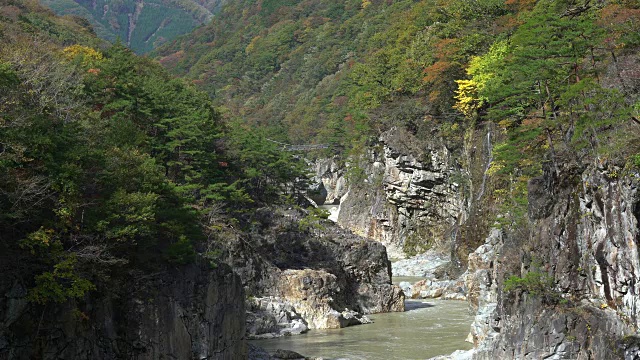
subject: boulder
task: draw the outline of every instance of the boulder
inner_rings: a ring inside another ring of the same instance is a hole
[[[291,360],[295,360],[306,359],[306,357],[296,352],[290,350],[278,349],[277,349],[273,356],[276,359]]]

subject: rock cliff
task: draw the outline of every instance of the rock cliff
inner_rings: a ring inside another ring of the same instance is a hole
[[[477,347],[474,359],[514,358],[523,359],[566,359],[586,358],[604,359],[637,359],[637,340],[634,336],[638,328],[638,269],[639,264],[638,241],[638,175],[634,173],[621,174],[622,170],[613,166],[592,166],[580,168],[566,164],[559,175],[547,167],[544,176],[532,180],[529,185],[529,220],[532,231],[523,241],[510,234],[503,234],[495,229],[484,245],[469,256],[469,283],[471,303],[479,310],[470,335]],[[532,291],[533,284],[529,284],[517,291],[505,291],[506,275],[512,274],[525,279],[527,273],[540,275],[546,286],[543,291]]]
[[[395,311],[404,311],[404,295],[399,287],[391,285],[390,265],[384,246],[376,242],[362,238],[339,228],[330,221],[316,218],[304,209],[262,208],[257,210],[250,221],[255,225],[252,231],[228,238],[226,259],[240,276],[249,296],[248,330],[251,337],[269,337],[300,333],[310,329],[343,327],[367,322],[366,314]]]
[[[220,266],[215,270],[192,265],[178,269],[169,269],[155,274],[130,273],[127,279],[116,288],[101,289],[82,302],[62,305],[56,304],[37,306],[27,302],[25,287],[16,273],[4,272],[0,302],[0,358],[5,359],[157,359],[164,358],[187,359],[237,359],[246,357],[244,312],[243,291],[239,278],[227,266]]]
[[[461,219],[465,217],[467,206],[465,202],[462,168],[445,144],[436,142],[424,143],[405,130],[394,128],[384,133],[379,139],[379,143],[357,159],[352,159],[342,168],[334,162],[323,160],[316,164],[316,178],[322,181],[327,190],[329,203],[341,198],[338,224],[360,235],[376,240],[385,245],[391,258],[403,258],[408,254],[417,254],[432,246],[446,247]],[[349,186],[345,186],[345,177],[350,177]]]
[[[447,287],[440,286],[443,279],[463,290],[476,316],[468,339],[476,346],[473,352],[460,355],[477,359],[567,359],[594,358],[598,359],[637,358],[639,340],[634,335],[639,327],[638,306],[640,256],[638,252],[640,208],[638,190],[639,174],[612,164],[583,164],[568,160],[553,166],[546,164],[544,175],[529,181],[529,211],[521,227],[501,229],[497,221],[480,247],[472,237],[482,236],[499,217],[490,203],[491,179],[486,176],[492,158],[481,154],[490,149],[491,135],[488,128],[486,139],[465,149],[463,153],[475,152],[475,166],[450,153],[447,147],[419,145],[409,134],[387,132],[359,161],[351,160],[343,174],[355,173],[351,169],[360,167],[365,175],[358,182],[351,181],[343,195],[338,223],[360,234],[379,241],[388,247],[392,256],[401,257],[408,252],[425,250],[417,245],[429,244],[431,252],[394,264],[397,274],[427,276],[428,280],[403,288],[415,297],[442,296]],[[456,280],[458,272],[450,272],[440,261],[448,256],[448,245],[455,246],[450,261],[463,257],[463,246],[470,248],[466,273]],[[428,260],[419,273],[414,273],[423,258]],[[335,177],[325,175],[321,179],[335,183]],[[430,267],[441,268],[436,275]],[[569,154],[559,154],[569,159]]]

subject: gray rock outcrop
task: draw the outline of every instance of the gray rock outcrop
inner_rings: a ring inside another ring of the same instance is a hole
[[[562,169],[562,176],[556,176],[553,170],[546,168],[544,176],[532,180],[529,185],[529,220],[533,230],[523,244],[513,242],[515,238],[493,235],[470,258],[469,299],[479,310],[470,335],[477,347],[473,359],[569,359],[584,358],[607,359],[634,359],[635,334],[639,324],[638,294],[640,290],[638,282],[639,261],[638,244],[640,233],[638,228],[639,202],[638,192],[639,176],[633,173],[626,176],[616,176],[619,170],[614,167],[597,167],[580,168],[568,166]],[[504,277],[518,268],[516,275],[524,277],[527,272],[539,272],[551,279],[543,294],[529,291],[504,292]]]
[[[1,315],[0,332],[0,359],[28,359],[32,358],[51,359],[153,359],[166,358],[189,359],[236,359],[246,357],[245,325],[244,320],[244,295],[240,279],[224,265],[212,270],[193,265],[150,275],[132,274],[129,280],[121,285],[125,292],[119,293],[112,288],[110,294],[119,296],[103,296],[93,294],[81,303],[69,304],[62,306],[37,306],[26,302],[24,288],[17,278],[0,301]]]
[[[444,247],[449,243],[450,235],[465,213],[466,207],[461,184],[457,178],[462,179],[461,168],[453,159],[451,153],[445,145],[437,143],[422,144],[412,134],[400,129],[392,129],[381,135],[379,147],[369,150],[358,159],[352,159],[343,169],[336,166],[318,165],[317,171],[328,190],[333,183],[339,191],[335,191],[334,199],[342,195],[338,224],[353,231],[357,234],[380,242],[386,246],[391,258],[404,259],[407,253],[416,254],[425,251],[429,246]],[[343,179],[349,171],[352,179],[346,192]]]
[[[433,279],[440,277],[450,265],[451,261],[451,256],[432,249],[423,253],[410,258],[397,261],[392,263],[392,272],[394,276],[400,276],[421,277]]]
[[[340,163],[339,159],[335,157],[316,160],[314,164],[313,162],[314,179],[317,183],[321,183],[326,194],[323,204],[339,204],[341,198],[345,195],[348,190],[346,177],[345,176],[346,170],[344,165]]]
[[[404,295],[399,287],[391,284],[390,264],[384,246],[376,242],[362,238],[337,227],[332,221],[317,219],[306,228],[300,226],[310,221],[306,212],[302,210],[275,208],[263,208],[256,211],[253,220],[257,227],[245,237],[239,236],[229,241],[227,259],[242,278],[249,295],[248,336],[255,338],[279,336],[299,333],[311,329],[339,328],[368,322],[366,314],[397,311],[404,311]]]

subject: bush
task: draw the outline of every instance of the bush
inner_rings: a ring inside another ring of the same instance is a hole
[[[189,264],[195,261],[196,254],[193,246],[189,240],[184,236],[180,236],[179,241],[170,245],[167,250],[166,253],[167,260],[171,263],[181,265]]]
[[[330,215],[329,211],[321,208],[309,208],[307,214],[303,218],[299,220],[298,224],[299,230],[303,231],[307,231],[313,229],[323,230],[324,226],[322,225],[322,221],[327,219]]]
[[[524,277],[510,276],[504,283],[503,291],[512,294],[525,292],[533,296],[537,296],[542,297],[543,302],[550,304],[557,304],[563,299],[558,292],[554,290],[554,279],[547,274],[536,271],[529,271]]]

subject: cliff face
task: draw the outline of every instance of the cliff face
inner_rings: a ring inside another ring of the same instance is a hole
[[[62,305],[32,306],[25,299],[26,293],[24,285],[18,280],[3,282],[2,297],[0,301],[0,359],[28,359],[32,358],[51,359],[157,359],[167,357],[181,359],[236,359],[246,357],[243,291],[239,278],[224,266],[214,270],[201,268],[194,265],[151,275],[130,274],[130,278],[121,285],[122,292],[109,289],[110,296],[94,295],[83,303]]]
[[[338,223],[360,235],[374,239],[385,245],[392,258],[403,258],[408,254],[415,254],[434,246],[444,246],[451,238],[459,221],[465,217],[467,207],[464,196],[461,167],[449,149],[442,143],[433,142],[425,145],[408,132],[398,129],[392,129],[381,136],[379,146],[371,149],[358,160],[350,163],[348,173],[367,174],[356,179],[352,178],[347,192],[343,192],[338,219]],[[344,189],[339,180],[334,180],[335,175],[329,176],[325,174],[320,176],[328,189]],[[342,193],[338,192],[332,198],[336,198]]]
[[[529,181],[529,211],[521,227],[500,229],[496,223],[484,242],[469,255],[467,272],[462,276],[467,298],[477,315],[470,332],[469,340],[475,344],[474,359],[570,359],[583,358],[610,359],[636,356],[639,342],[633,335],[640,325],[638,317],[640,255],[638,251],[640,210],[638,188],[640,175],[611,165],[580,165],[573,159],[558,163],[558,170],[546,164],[544,175]],[[392,255],[401,255],[414,238],[431,243],[437,247],[455,234],[454,247],[468,242],[475,222],[480,223],[499,218],[488,205],[492,184],[486,173],[490,156],[481,161],[468,161],[461,167],[447,148],[412,147],[410,136],[404,144],[393,141],[388,133],[381,137],[379,146],[370,150],[359,164],[367,175],[362,181],[350,184],[341,204],[339,219],[340,224],[386,245]],[[479,160],[490,146],[490,137],[467,151]],[[509,277],[514,275],[525,280],[506,292]],[[453,181],[460,174],[465,174],[468,181]],[[467,228],[465,233],[451,234],[458,228]]]
[[[512,358],[546,358],[561,359],[592,358],[599,359],[636,358],[637,340],[632,336],[638,328],[639,261],[638,244],[638,174],[620,175],[621,169],[613,167],[595,167],[579,168],[566,165],[558,176],[549,168],[542,177],[531,180],[529,187],[529,219],[532,231],[523,243],[495,231],[483,247],[470,256],[470,288],[476,289],[473,303],[479,310],[471,332],[478,349],[475,359]],[[548,286],[543,293],[534,294],[530,291],[505,293],[504,288],[506,273],[524,277],[527,272],[538,272],[550,276]]]

